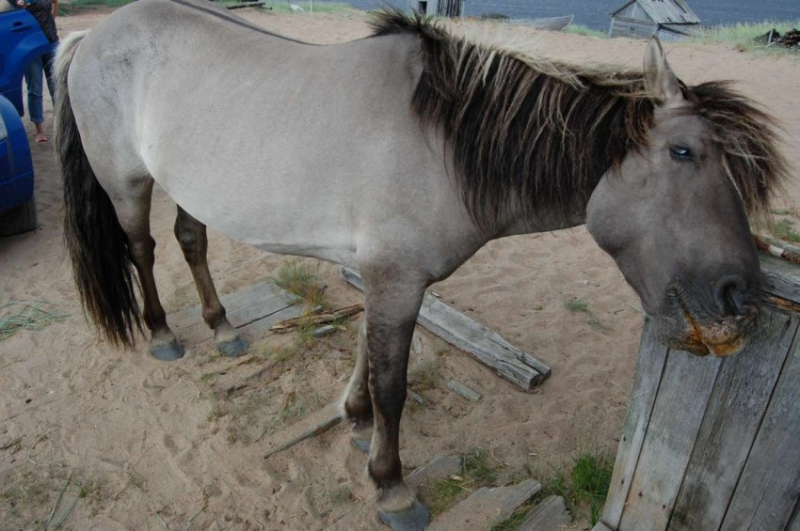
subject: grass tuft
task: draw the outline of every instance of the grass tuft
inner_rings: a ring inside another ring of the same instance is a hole
[[[50,304],[42,301],[19,301],[10,302],[0,306],[0,341],[10,338],[20,331],[39,331],[50,325],[64,320],[69,315],[60,313],[55,310],[44,309]]]
[[[498,479],[497,463],[493,461],[486,450],[482,448],[476,448],[461,456],[462,462],[462,471],[460,476],[453,476],[447,479],[438,480],[433,486],[423,491],[424,500],[426,505],[433,515],[442,513],[456,502],[465,497],[478,488],[495,485]]]
[[[563,31],[566,33],[597,38],[608,39],[608,33],[604,31],[596,30],[583,25],[575,24],[571,24]]]
[[[775,53],[797,53],[797,49],[786,48],[781,46],[772,46],[768,47],[764,44],[755,42],[755,38],[764,35],[772,29],[776,29],[783,35],[789,30],[800,27],[800,19],[793,21],[764,21],[756,23],[738,23],[733,25],[719,26],[707,28],[699,35],[689,40],[705,44],[711,43],[735,46],[742,51],[757,51]]]
[[[587,303],[579,299],[575,298],[573,299],[569,299],[564,301],[564,306],[569,312],[574,313],[587,313],[589,312]]]
[[[783,219],[774,224],[773,230],[773,234],[778,238],[793,243],[800,243],[800,234],[794,230],[794,222],[787,219]]]
[[[318,267],[313,267],[307,263],[296,259],[291,259],[284,262],[271,279],[275,285],[286,291],[295,295],[313,307],[316,306],[324,306],[324,299],[325,287],[319,282],[319,278],[317,273]]]
[[[612,457],[606,453],[594,454],[590,452],[582,452],[575,460],[571,473],[573,499],[577,503],[588,502],[590,513],[590,522],[593,527],[599,520],[600,510],[607,496],[613,470],[614,462]]]
[[[421,361],[413,365],[408,372],[408,387],[417,392],[433,389],[440,386],[442,379],[441,362],[438,358],[431,361]]]

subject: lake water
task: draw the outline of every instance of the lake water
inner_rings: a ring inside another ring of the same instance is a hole
[[[574,23],[600,30],[607,30],[610,23],[610,12],[626,3],[621,0],[466,0],[464,5],[466,16],[479,16],[485,12],[501,13],[513,18],[539,18],[575,14]],[[765,20],[800,20],[800,0],[764,0],[760,1],[744,0],[689,0],[689,4],[701,20],[703,25],[709,26],[742,22],[759,22]],[[343,0],[349,4],[364,10],[376,9],[387,3],[382,0]],[[390,0],[390,4],[405,8],[406,2],[401,0]]]

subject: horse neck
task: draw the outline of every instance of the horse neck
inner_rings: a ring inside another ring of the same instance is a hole
[[[561,212],[538,212],[531,214],[516,212],[510,212],[502,217],[508,221],[502,224],[496,235],[488,239],[495,239],[509,236],[547,232],[575,227],[586,223],[586,204],[569,214]]]

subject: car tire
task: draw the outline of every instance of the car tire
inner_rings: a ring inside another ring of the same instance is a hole
[[[34,197],[32,197],[20,205],[3,214],[0,215],[0,236],[9,236],[31,231],[37,229],[37,215],[35,201]]]

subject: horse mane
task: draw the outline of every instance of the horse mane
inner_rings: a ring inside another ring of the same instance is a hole
[[[489,234],[499,230],[500,214],[510,208],[531,220],[544,211],[568,219],[583,210],[598,181],[608,170],[619,166],[628,152],[646,147],[654,118],[655,105],[646,90],[643,73],[607,66],[579,66],[531,57],[522,52],[494,45],[478,44],[450,34],[440,24],[418,14],[409,16],[396,9],[377,13],[372,20],[373,35],[408,34],[419,36],[423,70],[412,99],[412,108],[424,124],[442,128],[453,154],[456,172],[466,206],[477,225]],[[774,120],[723,82],[712,82],[684,88],[692,110],[710,122],[715,140],[721,148],[724,169],[742,197],[746,210],[751,214],[766,214],[772,194],[787,172],[787,163],[778,149]]]

